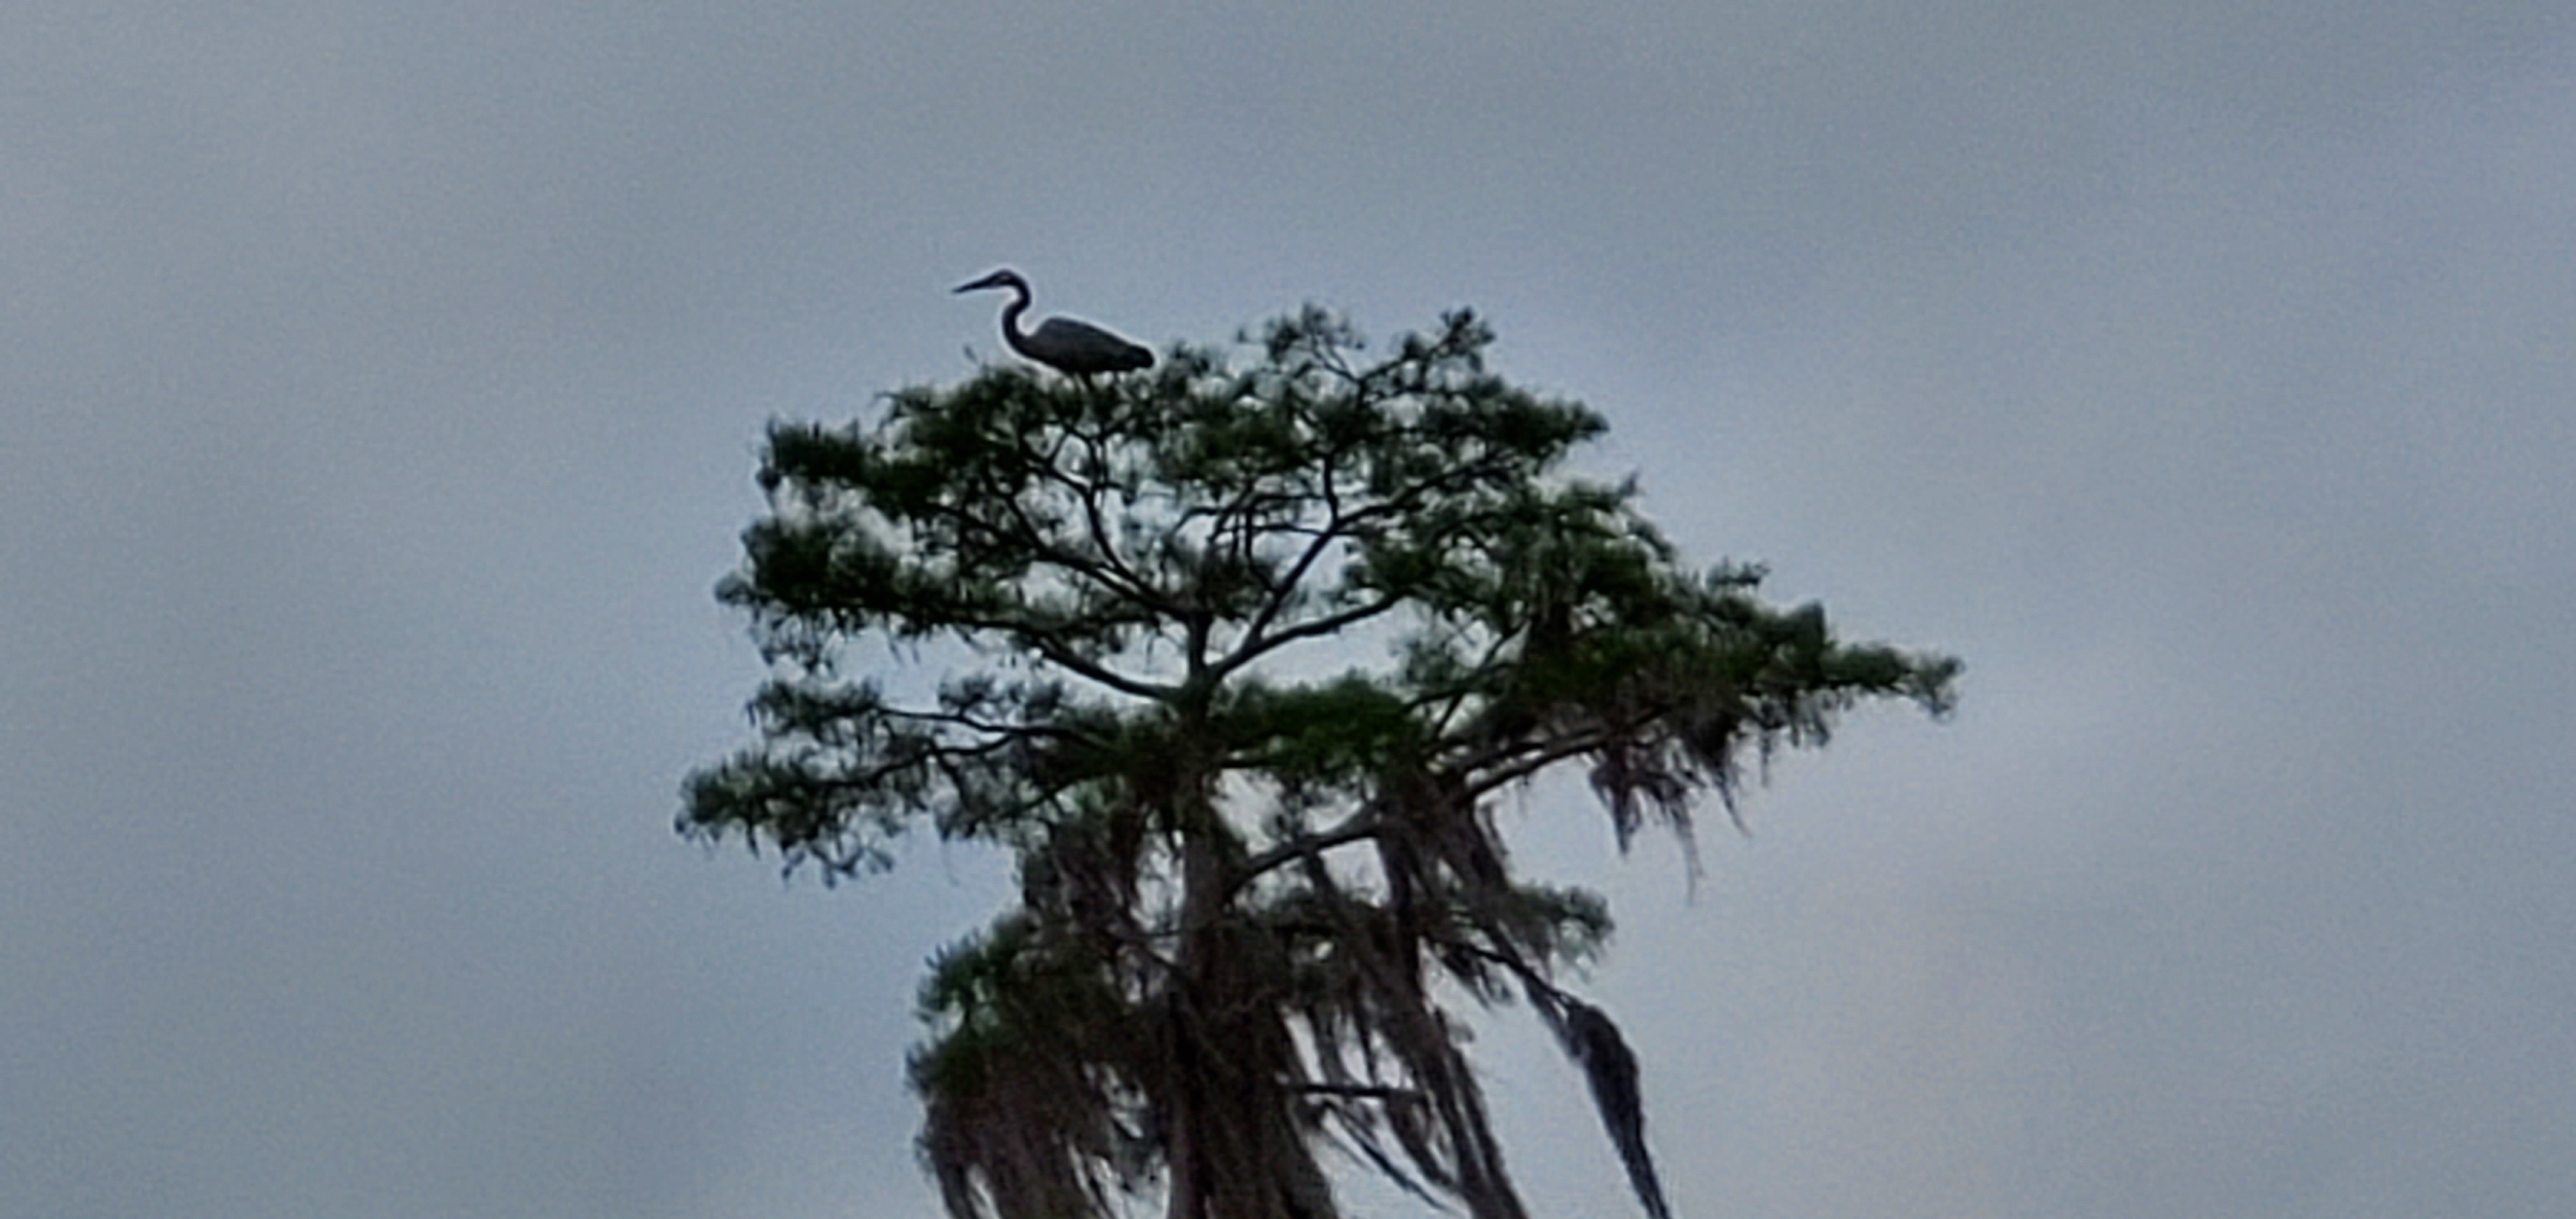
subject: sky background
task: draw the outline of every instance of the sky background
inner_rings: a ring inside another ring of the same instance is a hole
[[[887,388],[956,379],[998,348],[994,299],[946,289],[1008,263],[1059,309],[1153,342],[1210,341],[1312,299],[1385,336],[1471,304],[1499,328],[1498,369],[1612,420],[1586,471],[1642,477],[1648,510],[1697,558],[1767,560],[1776,597],[1823,600],[1849,636],[1954,651],[1970,663],[1958,716],[1855,715],[1826,752],[1788,757],[1747,807],[1751,837],[1711,832],[1696,900],[1672,844],[1649,837],[1624,863],[1583,801],[1542,787],[1504,809],[1534,867],[1609,892],[1622,934],[1593,983],[1644,1058],[1650,1130],[1679,1214],[1698,1217],[2564,1216],[2576,1197],[2576,281],[2576,24],[2562,0],[1371,5],[402,3],[80,4],[8,3],[0,52],[0,1217],[928,1217],[901,1068],[923,957],[995,910],[1000,861],[925,845],[894,876],[833,890],[671,834],[680,777],[742,742],[758,657],[709,589],[734,562],[766,419],[851,417]],[[1572,1073],[1521,1016],[1480,1041],[1519,1182],[1541,1215],[1619,1214],[1625,1186]],[[1411,1213],[1363,1190],[1354,1215]]]

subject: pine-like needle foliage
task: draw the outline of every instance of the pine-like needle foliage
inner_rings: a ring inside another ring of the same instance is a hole
[[[1530,1002],[1581,1068],[1646,1213],[1669,1214],[1644,1138],[1637,1061],[1606,1014],[1559,988],[1611,927],[1596,895],[1517,880],[1489,812],[1498,792],[1561,766],[1584,768],[1622,846],[1648,820],[1688,837],[1695,801],[1712,792],[1731,808],[1746,753],[1822,742],[1835,714],[1869,697],[1947,708],[1955,660],[1835,641],[1819,608],[1766,605],[1752,568],[1691,572],[1632,506],[1632,489],[1564,477],[1558,467],[1605,424],[1581,404],[1533,396],[1484,370],[1490,331],[1464,311],[1374,358],[1341,322],[1314,310],[1270,324],[1241,370],[1216,351],[1183,348],[1152,374],[1089,384],[992,367],[953,389],[907,389],[861,425],[774,425],[760,478],[772,501],[720,597],[750,614],[774,675],[750,704],[760,743],[689,779],[680,828],[706,841],[737,837],[838,878],[888,866],[891,841],[920,825],[1017,853],[1020,900],[985,932],[941,953],[921,994],[930,1036],[910,1064],[927,1112],[920,1150],[957,1219],[1063,1219],[1116,1213],[1121,1196],[1162,1197],[1172,1219],[1325,1219],[1338,1213],[1317,1150],[1336,1141],[1409,1190],[1478,1219],[1524,1216],[1463,1047],[1456,1003]]]

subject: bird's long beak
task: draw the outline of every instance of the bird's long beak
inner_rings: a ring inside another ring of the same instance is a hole
[[[959,286],[953,290],[953,294],[958,294],[1000,286],[1001,276],[997,273]]]

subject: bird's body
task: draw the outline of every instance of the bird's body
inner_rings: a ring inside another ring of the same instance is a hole
[[[1151,367],[1155,359],[1149,350],[1101,328],[1069,318],[1053,317],[1043,320],[1033,331],[1021,332],[1018,321],[1031,303],[1031,288],[1015,271],[1002,270],[954,289],[958,293],[1006,287],[1016,295],[1002,313],[1003,336],[1010,347],[1025,358],[1077,377],[1137,370]]]

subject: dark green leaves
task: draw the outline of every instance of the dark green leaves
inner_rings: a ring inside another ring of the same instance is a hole
[[[1558,987],[1603,944],[1611,922],[1597,895],[1518,880],[1490,812],[1500,791],[1562,766],[1585,772],[1622,846],[1650,819],[1689,839],[1693,807],[1711,793],[1732,807],[1743,757],[1823,742],[1837,714],[1868,698],[1948,708],[1956,661],[1837,641],[1820,607],[1765,604],[1755,567],[1693,571],[1634,505],[1635,488],[1567,476],[1565,459],[1605,426],[1589,408],[1515,388],[1484,365],[1492,332],[1464,310],[1372,357],[1349,325],[1312,307],[1262,328],[1242,368],[1217,351],[1182,347],[1150,373],[1081,382],[996,366],[952,388],[906,388],[851,425],[775,424],[759,476],[770,502],[719,596],[745,612],[774,674],[749,705],[758,743],[689,778],[680,829],[706,841],[737,839],[833,878],[883,868],[912,829],[1007,846],[1020,861],[1018,905],[934,962],[912,1079],[929,1109],[922,1148],[954,1215],[1033,1219],[1105,1213],[1113,1193],[1158,1181],[1206,1219],[1319,1219],[1333,1208],[1311,1144],[1335,1136],[1408,1187],[1486,1219],[1523,1219],[1446,1002],[1533,1003],[1584,1071],[1645,1208],[1661,1215],[1633,1056],[1606,1017]]]

